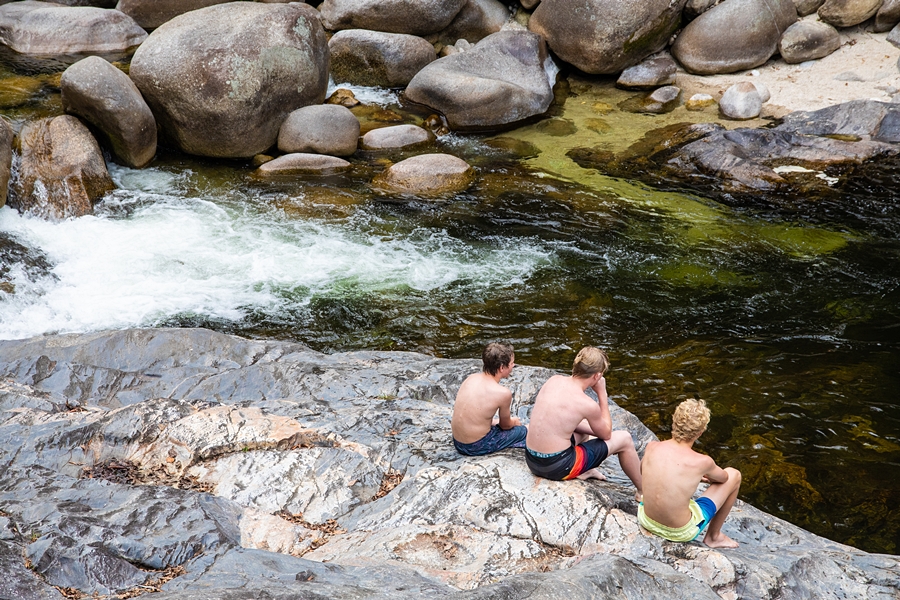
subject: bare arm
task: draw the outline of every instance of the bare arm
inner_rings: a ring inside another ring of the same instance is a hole
[[[499,414],[499,428],[506,430],[510,429],[513,427],[521,424],[520,418],[511,415],[510,409],[511,405],[512,395],[510,391],[507,389],[498,408]]]
[[[703,475],[703,479],[708,483],[724,483],[728,481],[729,477],[728,473],[723,469],[717,466],[713,460],[709,457],[709,467]]]
[[[597,394],[599,401],[597,405],[597,410],[591,412],[587,419],[594,435],[603,440],[607,440],[611,439],[612,433],[612,422],[608,404],[608,399],[605,378],[601,376],[597,383],[592,388]]]

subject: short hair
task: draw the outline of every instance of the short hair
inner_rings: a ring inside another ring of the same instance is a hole
[[[491,375],[496,375],[500,368],[509,365],[513,358],[514,350],[511,344],[494,342],[488,344],[484,349],[482,355],[483,367],[483,371]]]
[[[609,367],[609,361],[605,352],[598,348],[589,346],[581,349],[574,360],[572,371],[572,376],[580,378],[588,378],[597,373],[605,374]]]
[[[710,410],[706,405],[705,401],[701,399],[689,399],[680,403],[676,408],[672,422],[672,435],[675,440],[681,442],[686,442],[696,440],[705,431],[710,419]]]

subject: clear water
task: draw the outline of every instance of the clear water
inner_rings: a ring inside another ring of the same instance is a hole
[[[415,350],[443,357],[476,357],[486,342],[503,338],[515,344],[518,363],[566,369],[582,344],[607,347],[614,365],[608,383],[614,398],[665,438],[673,408],[683,397],[704,396],[713,408],[713,421],[699,448],[745,473],[742,499],[824,536],[871,551],[897,553],[900,540],[900,211],[897,195],[900,164],[881,164],[859,171],[837,199],[804,199],[730,208],[689,191],[663,192],[578,167],[564,153],[577,145],[622,149],[647,130],[679,120],[711,120],[715,115],[682,111],[663,117],[634,116],[614,109],[625,96],[609,86],[581,82],[550,118],[503,134],[444,136],[435,149],[461,156],[479,169],[479,180],[469,191],[434,201],[374,194],[367,184],[385,165],[381,157],[358,154],[348,175],[265,182],[254,178],[248,162],[215,163],[162,152],[151,168],[138,171],[110,165],[119,189],[98,205],[94,216],[50,223],[0,208],[0,339],[140,326],[202,326],[252,337],[294,340],[326,352],[359,349]],[[15,124],[57,110],[52,91],[3,113]],[[408,123],[424,116],[397,106],[397,96],[373,91],[371,101],[384,104]],[[360,111],[365,127],[384,117]]]

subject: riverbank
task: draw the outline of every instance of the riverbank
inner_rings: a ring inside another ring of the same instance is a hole
[[[759,82],[765,85],[771,93],[771,99],[763,105],[762,117],[781,117],[791,112],[815,110],[853,100],[870,99],[890,103],[900,92],[900,69],[898,65],[900,50],[887,40],[888,33],[873,33],[870,24],[840,29],[841,47],[830,55],[820,59],[797,64],[789,64],[777,56],[758,68],[731,74],[695,76],[679,68],[675,84],[684,90],[685,99],[696,93],[706,93],[718,99],[730,86],[743,81]],[[817,15],[812,15],[804,20],[815,20]]]

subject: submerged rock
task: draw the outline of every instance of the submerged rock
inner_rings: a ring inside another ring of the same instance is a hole
[[[406,159],[389,167],[375,178],[372,185],[390,190],[413,194],[436,195],[462,191],[468,188],[475,179],[475,170],[460,158],[445,154],[423,154]]]
[[[673,544],[639,532],[631,486],[614,457],[603,464],[606,482],[558,482],[534,478],[517,449],[475,459],[460,456],[452,447],[449,422],[455,391],[479,362],[443,360],[413,353],[367,352],[322,355],[297,344],[247,340],[197,329],[153,329],[0,341],[0,567],[5,567],[0,593],[22,598],[58,598],[54,585],[87,594],[122,594],[158,585],[160,599],[328,596],[385,599],[436,596],[461,599],[511,597],[604,597],[610,589],[639,598],[718,598],[724,589],[743,599],[784,596],[866,598],[895,596],[900,589],[898,557],[869,554],[819,538],[738,501],[724,528],[742,547],[722,552],[697,543]],[[540,385],[554,372],[520,365],[507,382],[513,394],[513,412],[526,419]],[[640,451],[656,437],[632,415],[610,401],[614,426],[630,431]]]
[[[280,126],[290,112],[303,106],[322,103],[325,97],[329,69],[327,42],[316,11],[303,3],[271,4],[252,2],[234,2],[196,10],[176,17],[155,30],[134,55],[129,74],[151,108],[166,138],[184,152],[201,156],[247,158],[266,150],[275,144]]]
[[[371,130],[364,135],[361,142],[361,148],[371,151],[390,150],[420,146],[434,141],[435,137],[430,131],[415,125],[406,124],[379,128]]]
[[[635,177],[659,185],[686,185],[728,202],[757,202],[769,197],[810,198],[838,193],[843,182],[854,168],[870,161],[900,154],[900,147],[890,142],[900,139],[900,106],[872,101],[858,101],[816,111],[790,114],[774,129],[743,129],[727,130],[716,124],[677,124],[650,133],[626,152],[617,155],[599,150],[581,149],[570,151],[569,156],[584,168],[596,168],[609,175]]]
[[[93,203],[115,187],[109,174],[99,146],[87,128],[75,116],[65,115],[32,122],[23,127],[17,139],[16,146],[19,156],[17,173],[10,185],[9,205],[18,210],[46,218],[61,219],[91,214]]]
[[[147,38],[147,33],[132,19],[122,12],[89,6],[64,6],[51,2],[42,2],[34,0],[27,0],[20,2],[5,3],[0,8],[0,42],[18,53],[51,56],[69,54],[122,52],[139,45]]]
[[[347,161],[339,157],[312,153],[289,153],[264,163],[254,172],[259,177],[273,177],[297,174],[322,174],[346,170],[352,165]]]

